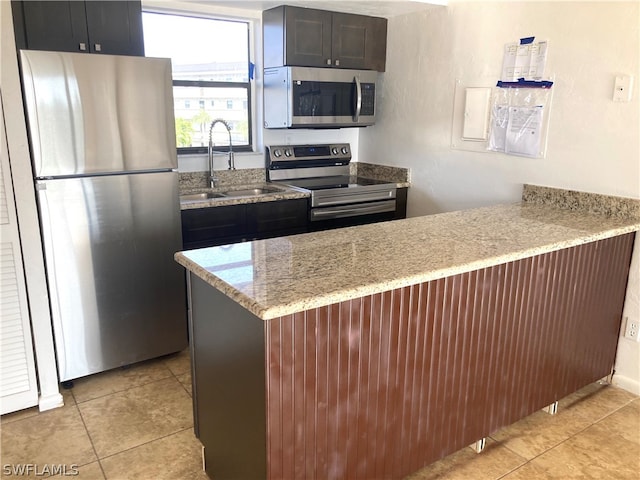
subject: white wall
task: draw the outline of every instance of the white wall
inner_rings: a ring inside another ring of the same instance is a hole
[[[387,72],[383,73],[378,124],[361,132],[360,159],[409,166],[413,169],[414,186],[409,197],[410,215],[416,215],[517,199],[525,182],[640,198],[639,133],[637,84],[633,103],[613,103],[612,98],[615,73],[634,74],[638,84],[638,2],[453,2],[447,7],[389,19]],[[548,71],[555,76],[547,156],[543,159],[529,159],[499,154],[465,152],[450,149],[452,113],[455,81],[461,79],[470,86],[475,82],[485,83],[489,77],[494,85],[499,77],[504,43],[532,35],[549,41]]]
[[[638,2],[460,2],[451,0],[448,7],[391,18],[388,31],[387,70],[382,76],[377,124],[360,132],[359,160],[412,168],[412,187],[409,192],[408,213],[412,216],[519,200],[523,182],[607,194],[640,198],[640,132],[638,91],[640,47]],[[529,36],[549,41],[547,70],[555,79],[546,159],[531,159],[494,153],[460,151],[450,148],[455,85],[457,78],[467,86],[493,86],[499,78],[504,44]],[[629,390],[640,393],[640,344],[621,338],[616,367],[616,381]],[[624,314],[639,320],[640,268],[638,264],[639,246],[637,241]],[[615,74],[634,74],[635,84],[632,103],[613,103],[612,98]]]

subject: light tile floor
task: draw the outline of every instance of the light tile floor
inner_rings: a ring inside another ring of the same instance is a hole
[[[46,465],[78,465],[79,478],[86,480],[131,480],[207,480],[201,468],[201,446],[193,434],[189,357],[186,352],[76,380],[73,389],[64,391],[65,407],[41,413],[35,407],[1,417],[0,478],[17,478],[5,472],[5,465],[32,464],[42,468]],[[560,401],[559,413],[554,416],[538,412],[492,435],[483,453],[477,454],[467,447],[409,476],[406,480],[457,479],[473,480],[494,479],[514,480],[547,479],[640,479],[640,398],[618,388],[595,383]],[[18,478],[42,478],[33,475]]]

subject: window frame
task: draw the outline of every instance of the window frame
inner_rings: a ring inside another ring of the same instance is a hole
[[[251,57],[252,50],[251,45],[253,22],[249,19],[239,19],[219,18],[214,15],[195,11],[183,12],[171,10],[172,11],[164,11],[159,9],[143,7],[142,13],[158,14],[174,16],[178,16],[228,22],[245,23],[247,26],[247,70],[248,78],[247,82],[214,81],[206,80],[177,80],[172,78],[172,87],[217,88],[241,89],[246,88],[247,116],[247,129],[248,145],[233,145],[233,152],[254,152],[254,136],[253,99],[251,69],[251,63],[253,63]],[[208,146],[196,146],[194,147],[176,147],[178,155],[208,154]],[[229,151],[229,145],[216,145],[216,151]]]

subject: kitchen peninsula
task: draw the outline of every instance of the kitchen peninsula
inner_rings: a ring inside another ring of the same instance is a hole
[[[525,185],[522,202],[314,233],[176,253],[176,260],[189,271],[191,346],[192,350],[195,430],[204,446],[205,467],[211,478],[400,478],[552,403],[612,372],[635,232],[640,229],[640,201]]]

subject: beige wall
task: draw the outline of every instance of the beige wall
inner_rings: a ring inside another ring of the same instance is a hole
[[[358,160],[412,167],[412,183],[409,196],[409,215],[414,216],[498,203],[518,201],[523,182],[608,194],[640,198],[640,114],[638,88],[640,80],[639,2],[461,2],[450,0],[448,7],[389,19],[387,70],[382,76],[377,125],[360,131]],[[466,86],[494,85],[501,72],[503,45],[528,36],[549,41],[547,70],[555,78],[546,158],[532,159],[495,153],[461,151],[450,148],[455,86],[458,79]],[[640,394],[640,344],[621,338],[617,363],[617,381],[626,388]],[[612,98],[615,74],[634,74],[635,84],[632,103],[613,103]],[[625,313],[638,321],[640,280],[636,245],[636,259],[632,272]]]

